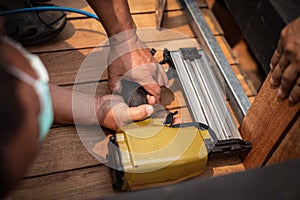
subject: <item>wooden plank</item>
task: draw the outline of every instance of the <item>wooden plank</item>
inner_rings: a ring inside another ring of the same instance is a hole
[[[218,176],[233,173],[243,171],[246,169],[238,156],[232,156],[230,157],[217,157],[209,159],[207,166],[207,167],[200,176],[199,178],[202,177],[207,177]]]
[[[97,46],[101,46],[105,45],[104,41],[107,39],[105,31],[100,23],[92,19],[82,19],[78,20],[69,20],[64,30],[56,37],[52,40],[46,43],[37,46],[27,47],[33,53],[56,51],[75,49],[87,48],[91,48]],[[178,34],[173,33],[168,30],[163,30],[159,31],[155,29],[155,14],[145,14],[135,15],[134,18],[138,28],[153,27],[147,30],[144,29],[139,31],[139,35],[142,40],[146,42],[163,41],[168,40],[174,40],[186,38],[194,38],[195,36],[190,27],[187,20],[184,15],[183,11],[179,10],[180,11],[169,12],[165,13],[165,20],[162,28],[170,29]],[[211,12],[205,9],[204,15],[208,22],[214,22],[209,24],[213,34],[218,35],[222,34],[220,29],[216,21]],[[222,43],[221,48],[227,49],[228,47],[224,43],[226,39],[220,39]],[[234,58],[230,53],[230,64],[235,63]]]
[[[270,159],[267,164],[268,165],[274,164],[276,163],[300,158],[300,118],[298,115],[298,118],[295,123],[288,132]]]
[[[57,51],[73,49],[80,48],[86,48],[95,46],[106,39],[106,34],[101,24],[92,19],[85,19],[83,20],[69,20],[66,25],[63,31],[56,37],[48,42],[41,44],[36,46],[28,47],[28,50],[34,53],[40,52]]]
[[[261,72],[261,68],[258,64],[254,59],[254,56],[250,53],[250,49],[248,45],[245,40],[240,40],[233,48],[232,46],[232,50],[242,70],[246,75],[247,73],[247,80],[251,80],[253,86],[257,92],[263,83],[265,78],[265,74]]]
[[[211,10],[209,9],[201,9],[201,13],[202,12],[205,19],[213,34],[216,35],[223,35],[224,37],[224,32],[221,27],[215,16]]]
[[[155,0],[142,0],[144,1],[136,0],[130,0],[128,1],[130,8],[130,10],[132,14],[144,13],[155,12]],[[94,13],[94,12],[89,6],[86,1],[82,0],[75,0],[77,1],[67,0],[62,1],[60,0],[53,0],[49,3],[51,3],[55,5],[74,8],[82,10],[89,12]],[[181,5],[179,4],[177,0],[168,0],[166,4],[165,11],[179,10],[182,9]],[[200,8],[206,8],[207,6],[206,1],[204,0],[197,0],[198,4]],[[81,17],[82,15],[74,13],[68,13],[68,18]]]
[[[73,50],[57,52],[45,53],[39,54],[39,56],[43,62],[47,69],[51,83],[58,85],[74,84],[78,71],[82,63],[86,57],[93,49],[85,49],[83,50]],[[98,76],[96,80],[92,78],[94,76],[88,77],[88,73],[94,74],[94,71],[99,70],[101,62],[106,62],[99,59],[93,57],[95,56],[90,56],[89,61],[91,64],[89,68],[87,65],[86,70],[83,70],[82,71],[83,74],[86,71],[87,75],[82,76],[87,77],[87,81],[97,81],[99,78]],[[100,77],[100,81],[107,79],[107,70],[104,78]]]
[[[31,176],[35,176],[52,173],[73,169],[80,168],[93,165],[100,164],[100,161],[93,157],[83,145],[80,139],[74,126],[65,126],[67,127],[52,128],[47,136],[46,140],[44,141],[38,154],[30,170],[25,177]],[[92,127],[81,128],[81,132],[86,131],[87,133],[94,134],[96,129]],[[100,132],[99,134],[99,140],[101,139]]]
[[[103,165],[67,172],[38,177],[29,179],[25,179],[12,195],[12,199],[23,199],[21,200],[30,199],[32,200],[37,199],[73,199],[71,200],[80,199],[88,199],[101,198],[109,196],[115,194],[111,186],[112,182],[111,177],[109,173],[109,169]]]
[[[234,64],[236,65],[231,65],[233,71],[241,85],[243,89],[248,97],[256,96],[257,94],[257,93],[252,83],[247,77],[247,75],[243,72],[238,64]]]
[[[55,84],[60,85],[73,84],[77,75],[78,70],[88,54],[89,56],[87,61],[88,65],[83,67],[82,72],[87,74],[83,76],[87,78],[86,82],[87,81],[94,81],[99,80],[99,77],[93,79],[92,75],[94,75],[94,70],[102,69],[103,64],[105,68],[106,59],[105,55],[102,55],[98,50],[99,56],[96,52],[92,53],[98,55],[89,55],[89,53],[96,49],[88,48],[90,49],[62,51],[47,53],[40,53],[39,55],[44,63],[49,73],[50,81]],[[157,49],[156,56],[157,60],[161,60],[162,50],[163,48],[167,48],[170,50],[177,50],[180,48],[189,47],[193,47],[200,48],[200,46],[195,39],[180,39],[178,40],[173,40],[153,42],[145,43],[149,48],[153,48]],[[249,81],[247,80],[246,75],[241,73],[236,64],[232,64],[232,67],[236,74],[240,74],[242,76],[238,75],[238,79],[242,82],[246,82],[248,88],[246,89],[250,91],[249,96],[254,95],[255,92]],[[221,45],[229,62],[233,60],[229,50],[225,45]],[[100,79],[101,80],[105,80],[107,76],[106,71]],[[88,76],[90,72],[92,76]],[[218,35],[217,39],[221,37]],[[220,39],[221,41],[224,39]]]
[[[112,182],[110,173],[107,167],[101,164],[100,166],[60,173],[28,179],[23,180],[21,184],[15,191],[12,197],[14,199],[84,199],[101,198],[111,196],[116,194],[116,192],[112,190]],[[222,158],[210,160],[204,172],[198,178],[216,176],[245,170],[238,157],[228,157],[226,158]],[[225,162],[226,166],[224,167]]]
[[[57,51],[82,48],[89,48],[97,46],[102,42],[107,39],[104,29],[100,23],[95,20],[91,19],[82,19],[78,20],[69,20],[64,30],[56,37],[52,40],[46,43],[37,46],[33,46],[28,48],[31,52],[35,53],[40,52]],[[175,36],[166,30],[161,31],[155,30],[155,14],[145,14],[135,15],[134,18],[138,28],[147,27],[152,27],[152,31],[148,33],[144,31],[140,34],[140,38],[146,42],[156,41],[177,39],[189,37],[194,37],[194,35],[187,23],[187,21],[183,15],[182,11],[176,11],[168,13],[163,28],[169,28],[175,31],[182,33],[181,35],[176,34]],[[153,32],[157,32],[157,34],[153,34]],[[102,47],[104,44],[101,44]]]
[[[230,64],[238,64],[238,61],[235,56],[232,50],[226,40],[224,36],[215,36],[216,39],[219,45],[223,52],[229,63]]]
[[[38,54],[47,68],[50,78],[50,82],[57,85],[66,85],[75,83],[76,76],[78,76],[78,71],[80,68],[80,76],[82,79],[77,79],[77,83],[90,82],[92,81],[105,80],[107,79],[107,71],[105,70],[107,61],[107,52],[109,49],[105,47],[102,52],[100,48],[91,48],[87,49],[62,51],[56,52],[40,53]],[[168,48],[170,50],[177,50],[184,47],[194,47],[199,48],[200,46],[196,39],[181,39],[177,40],[172,40],[161,42],[161,41],[145,43],[150,48],[155,48],[157,51],[155,57],[158,61],[162,60],[162,52],[164,48]],[[100,70],[104,71],[103,76],[96,76]],[[84,60],[86,62],[83,64]]]
[[[267,161],[269,154],[272,153],[273,146],[280,141],[283,134],[286,130],[300,108],[300,103],[295,106],[289,106],[288,101],[286,100],[282,102],[277,102],[277,90],[270,89],[270,82],[269,84],[270,73],[254,101],[243,121],[240,127],[240,131],[243,139],[248,140],[252,143],[253,147],[248,155],[243,162],[246,168],[256,167],[260,167],[263,163]]]

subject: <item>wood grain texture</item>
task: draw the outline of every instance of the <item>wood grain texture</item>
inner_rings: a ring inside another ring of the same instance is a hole
[[[238,61],[235,56],[232,50],[226,40],[224,36],[217,36],[215,37],[226,58],[230,65],[231,64],[239,64]]]
[[[50,81],[55,84],[60,85],[73,84],[76,78],[78,70],[81,69],[82,76],[86,80],[77,80],[77,84],[78,83],[107,79],[107,73],[105,69],[107,62],[107,56],[109,49],[106,47],[103,48],[99,47],[97,48],[79,49],[74,49],[66,51],[53,52],[41,53],[38,54],[44,63],[49,73]],[[192,47],[200,48],[200,45],[198,44],[196,39],[192,39],[186,38],[188,39],[165,40],[159,41],[147,42],[146,45],[150,48],[155,48],[157,51],[156,56],[157,60],[162,60],[162,51],[165,47],[172,51],[178,50],[179,48]],[[246,89],[250,91],[251,95],[255,94],[255,91],[250,81],[246,81],[248,80],[245,74],[241,74],[240,70],[233,54],[225,40],[223,36],[216,36],[217,39],[226,57],[231,64],[234,71],[237,75],[237,79],[241,80],[241,84],[247,83]],[[103,76],[99,77],[93,78],[94,73],[100,70],[104,70]]]
[[[92,165],[100,164],[100,162],[92,156],[84,146],[81,141],[74,126],[68,126],[66,127],[52,128],[48,134],[46,139],[42,145],[40,150],[30,170],[26,176],[35,176],[59,172],[73,169],[80,168]],[[82,127],[81,131],[85,131],[95,135],[93,128],[89,128],[83,129]],[[100,132],[98,137],[101,137]]]
[[[18,187],[15,193],[13,194],[12,199],[21,199],[23,200],[28,199],[32,200],[39,199],[81,199],[86,199],[101,198],[113,195],[115,193],[112,188],[112,182],[109,170],[105,165],[100,165],[98,166],[61,173],[44,176],[28,179],[23,180],[22,184]]]
[[[32,53],[42,52],[57,51],[74,49],[83,48],[89,48],[97,46],[102,46],[106,44],[102,43],[107,40],[106,32],[101,24],[93,19],[82,19],[80,20],[68,20],[67,24],[64,30],[56,37],[52,40],[48,42],[42,44],[38,46],[33,46],[28,48]],[[187,22],[186,18],[183,15],[183,11],[168,12],[163,27],[177,31],[185,35],[179,37],[172,34],[165,34],[163,37],[165,38],[155,38],[152,32],[147,35],[147,32],[139,35],[142,40],[146,42],[165,40],[179,39],[185,37],[195,37]],[[155,30],[155,13],[151,14],[146,14],[136,15],[133,17],[136,24],[138,28],[147,27],[152,27],[152,30]],[[157,31],[163,33],[167,31]]]
[[[107,80],[107,71],[105,70],[107,67],[107,58],[109,47],[99,48],[92,48],[77,50],[77,49],[65,51],[56,52],[40,53],[38,54],[47,68],[50,78],[50,82],[57,85],[69,85],[74,83],[77,77],[76,83],[81,83],[102,80]],[[145,44],[150,48],[155,48],[157,51],[155,57],[158,61],[162,60],[162,52],[164,48],[168,48],[170,50],[178,50],[179,48],[190,47],[194,47],[199,48],[200,46],[195,39],[180,39],[176,40],[169,40],[165,41],[149,42]],[[103,70],[103,74],[101,77],[100,75]],[[95,76],[95,74],[99,74],[99,76]],[[80,69],[80,74],[77,73]]]
[[[223,35],[224,37],[224,32],[216,18],[212,11],[209,9],[203,9],[205,8],[201,9],[201,11],[206,21],[212,32],[215,36],[218,35]]]
[[[248,79],[246,74],[242,71],[240,65],[236,64],[232,64],[231,66],[233,71],[236,76],[236,77],[240,83],[243,89],[248,97],[254,97],[258,94],[253,86],[252,82]]]
[[[87,199],[109,197],[120,193],[113,191],[111,176],[108,168],[104,164],[83,169],[80,169],[71,171],[33,178],[25,179],[13,195],[13,199],[77,199]],[[235,157],[229,157],[227,158],[221,158],[212,160],[209,162],[207,167],[204,171],[198,178],[215,176],[227,174],[245,170],[239,158]],[[224,163],[226,163],[226,167],[224,167]]]
[[[300,118],[298,115],[298,118],[294,124],[288,132],[271,157],[268,162],[267,165],[273,164],[281,162],[300,158]]]
[[[253,146],[252,150],[248,155],[243,162],[246,168],[259,167],[265,162],[271,152],[273,147],[278,141],[284,133],[300,108],[300,104],[293,106],[289,106],[288,101],[279,102],[277,99],[277,90],[271,89],[269,81],[271,75],[269,75],[249,110],[240,127],[240,131],[243,138],[251,142]]]
[[[56,51],[66,50],[87,48],[91,48],[97,46],[102,46],[107,43],[102,43],[107,40],[106,32],[101,24],[93,19],[87,19],[73,20],[68,20],[67,24],[64,30],[56,37],[50,41],[37,46],[33,46],[28,48],[32,53],[36,53]],[[181,34],[170,34],[170,32],[166,30],[160,30],[162,31],[155,30],[155,13],[135,15],[133,17],[136,24],[138,28],[152,27],[151,31],[148,33],[141,29],[139,36],[145,42],[149,42],[165,40],[175,40],[185,38],[194,38],[195,36],[191,29],[185,16],[183,11],[179,10],[165,13],[164,22],[162,28],[168,29],[177,32]],[[205,18],[208,22],[208,23],[214,35],[222,35],[223,32],[216,20],[213,14],[208,9],[203,9]],[[153,34],[153,30],[157,32],[157,34]]]
[[[134,14],[144,13],[155,12],[155,0],[142,0],[144,1],[138,0],[130,0],[128,1],[131,13]],[[94,11],[89,7],[88,3],[84,0],[75,0],[77,1],[67,0],[62,1],[60,0],[51,0],[50,4],[51,3],[55,5],[69,7],[75,8],[89,12],[94,13]],[[179,4],[177,0],[169,0],[166,2],[165,11],[179,10],[182,9],[181,5]],[[200,8],[206,8],[207,4],[205,0],[197,0],[197,2]],[[82,17],[82,15],[74,13],[68,13],[67,17],[69,18]]]

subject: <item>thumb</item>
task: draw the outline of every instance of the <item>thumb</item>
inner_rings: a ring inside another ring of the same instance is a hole
[[[148,117],[154,112],[154,108],[150,105],[149,105],[143,104],[145,105],[141,105],[137,107],[133,107],[129,108],[129,114],[132,121],[135,121],[142,120]]]

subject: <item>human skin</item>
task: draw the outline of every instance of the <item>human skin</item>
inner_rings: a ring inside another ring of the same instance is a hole
[[[290,23],[281,31],[281,35],[278,44],[277,48],[274,53],[272,57],[270,66],[271,68],[271,77],[270,81],[272,87],[277,88],[279,87],[277,95],[279,99],[283,99],[287,98],[291,104],[297,104],[300,100],[300,17]]]
[[[113,91],[121,77],[127,72],[136,68],[140,68],[134,76],[127,78],[131,80],[139,82],[152,97],[148,97],[148,103],[153,104],[160,101],[161,87],[164,86],[168,86],[168,80],[166,74],[154,59],[147,48],[141,48],[135,49],[135,47],[143,46],[141,41],[139,40],[135,30],[136,26],[131,16],[127,0],[86,0],[90,5],[98,16],[103,26],[106,31],[110,41],[111,49],[110,56],[113,55],[118,54],[124,43],[133,50],[119,57],[110,64],[108,68],[108,83],[109,89]],[[148,74],[147,79],[148,80],[146,84],[140,82],[144,79],[143,74]],[[149,65],[143,69],[139,67]]]

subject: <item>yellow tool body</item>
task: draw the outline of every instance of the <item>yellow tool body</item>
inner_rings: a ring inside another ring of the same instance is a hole
[[[175,182],[187,179],[199,175],[205,169],[208,158],[207,148],[204,140],[210,137],[209,130],[201,129],[190,124],[183,124],[182,126],[172,127],[164,125],[154,119],[149,119],[139,122],[132,123],[119,130],[111,139],[109,146],[109,153],[108,158],[113,169],[114,188],[120,190],[129,190],[149,186],[161,185]]]

